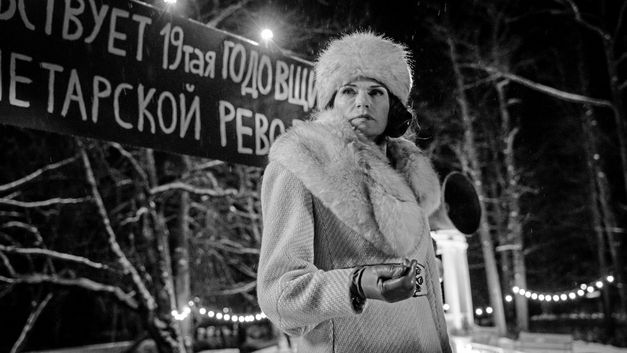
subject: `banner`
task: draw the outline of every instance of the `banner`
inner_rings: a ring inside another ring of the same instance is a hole
[[[81,0],[0,0],[0,123],[66,134],[90,137],[176,153],[192,155],[257,166],[265,165],[269,148],[273,141],[294,122],[305,118],[315,105],[314,75],[311,63],[270,50],[253,42],[135,1]]]

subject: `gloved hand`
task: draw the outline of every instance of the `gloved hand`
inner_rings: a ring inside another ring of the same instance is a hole
[[[416,289],[415,281],[417,261],[415,260],[410,261],[406,259],[400,264],[385,264],[369,265],[358,268],[355,274],[358,281],[358,290],[361,297],[366,298],[381,300],[392,303],[400,301],[412,297]]]

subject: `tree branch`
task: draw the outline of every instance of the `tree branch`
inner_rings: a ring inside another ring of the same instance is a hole
[[[5,205],[24,208],[32,208],[45,207],[55,205],[77,204],[85,202],[90,200],[89,196],[84,198],[54,198],[46,200],[28,202],[9,199],[4,198],[0,198],[0,205]]]
[[[215,189],[203,188],[196,187],[192,185],[186,183],[180,182],[175,182],[166,184],[155,187],[150,190],[150,192],[152,195],[169,191],[174,190],[178,190],[185,191],[196,194],[201,195],[206,195],[214,197],[234,196],[238,194],[237,190],[233,189],[220,190],[216,191]]]
[[[149,212],[149,210],[145,207],[141,207],[136,211],[134,216],[128,217],[121,221],[119,225],[123,226],[130,223],[135,223],[139,221],[142,215],[150,213]]]
[[[623,22],[627,8],[627,2],[623,1],[621,8],[619,12],[617,24],[615,28],[614,34],[614,38],[619,38],[620,30],[623,24]]]
[[[16,273],[8,258],[2,253],[0,253],[0,258],[1,262],[7,269],[7,270],[11,276],[15,276],[16,274]]]
[[[24,325],[19,337],[14,344],[10,352],[10,353],[14,353],[21,352],[28,336],[32,329],[36,321],[45,307],[47,306],[48,302],[52,299],[53,295],[52,293],[48,293],[45,298],[38,303],[33,309],[29,315],[28,319]]]
[[[240,285],[234,288],[221,290],[214,290],[216,291],[209,290],[209,291],[205,293],[205,295],[212,296],[223,296],[236,294],[249,292],[255,288],[256,288],[257,284],[256,280],[255,280],[242,285]]]
[[[196,165],[192,167],[191,171],[198,171],[215,167],[216,166],[223,165],[226,163],[225,162],[217,160],[213,160],[205,163]]]
[[[247,254],[258,255],[260,252],[260,250],[256,248],[249,248],[245,247],[238,243],[231,241],[227,239],[222,239],[219,241],[214,241],[208,240],[205,242],[208,246],[220,249],[228,252],[240,254]]]
[[[219,15],[215,17],[206,23],[206,25],[214,28],[218,26],[222,21],[230,16],[245,6],[251,0],[243,0],[239,2],[234,4],[233,4],[221,11]]]
[[[146,287],[141,278],[137,270],[125,255],[116,239],[116,235],[113,229],[102,199],[98,190],[96,182],[89,159],[81,141],[77,139],[86,174],[86,177],[92,190],[92,194],[102,220],[107,235],[107,239],[112,252],[116,255],[121,266],[125,273],[130,274],[132,282],[143,300],[143,303],[149,311],[155,310],[157,306],[155,300]]]
[[[235,206],[231,205],[229,208],[229,212],[240,217],[252,220],[257,220],[261,218],[258,214],[254,213],[250,207],[249,205],[248,210],[248,212],[241,211],[236,208]]]
[[[606,32],[602,29],[596,26],[595,26],[583,19],[579,10],[578,6],[571,0],[562,0],[571,8],[575,21],[583,26],[588,29],[596,33],[605,40],[611,37],[609,33]]]
[[[61,287],[76,288],[80,288],[94,292],[107,294],[111,295],[121,303],[135,310],[139,308],[137,301],[133,298],[133,294],[124,292],[121,288],[114,286],[104,284],[85,278],[68,279],[60,277],[37,274],[35,275],[25,275],[14,278],[8,278],[0,275],[0,281],[11,284],[17,284],[40,285],[46,284]]]
[[[115,143],[111,142],[112,143],[108,143],[119,152],[123,156],[128,159],[131,164],[136,172],[140,177],[144,183],[148,184],[148,176],[139,163],[132,154],[122,147],[119,143]]]
[[[1,225],[0,224],[0,228],[4,229],[11,228],[18,228],[22,230],[24,230],[30,233],[34,236],[36,240],[33,244],[39,245],[43,245],[43,239],[37,227],[33,226],[34,225],[24,223],[19,221],[10,221]]]
[[[4,192],[13,189],[26,183],[36,178],[46,172],[52,170],[57,169],[63,166],[73,162],[79,157],[75,156],[61,161],[56,163],[50,164],[41,168],[30,174],[12,182],[0,186],[0,192]]]
[[[110,268],[106,265],[101,263],[94,262],[86,258],[78,256],[45,249],[37,248],[21,248],[12,246],[8,246],[0,245],[0,252],[10,253],[24,255],[35,255],[46,256],[50,258],[71,262],[81,264],[95,269],[102,270],[106,270]]]
[[[552,87],[541,84],[511,73],[502,72],[496,68],[477,64],[463,64],[462,67],[484,70],[489,73],[493,74],[512,81],[532,89],[566,101],[588,104],[599,106],[607,107],[614,110],[613,104],[607,100],[593,98],[556,89]]]

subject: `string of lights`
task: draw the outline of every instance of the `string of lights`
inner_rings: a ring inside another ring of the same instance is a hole
[[[541,292],[523,288],[516,286],[512,287],[512,293],[526,298],[533,301],[543,302],[564,302],[576,300],[587,295],[589,296],[602,289],[606,283],[611,284],[615,279],[611,274],[594,281],[581,284],[577,287],[569,290],[557,292]],[[187,305],[183,307],[181,311],[173,310],[171,313],[175,320],[181,321],[187,318],[193,311],[199,315],[227,322],[239,323],[260,321],[268,318],[263,312],[251,313],[232,313],[231,308],[223,308],[222,310],[210,309],[195,303],[195,301],[190,300]],[[475,315],[480,316],[493,314],[493,307],[475,307]],[[513,301],[513,295],[507,294],[504,299],[508,303]],[[449,311],[449,305],[444,303],[443,307],[444,311]]]
[[[203,306],[199,306],[194,301],[190,300],[187,305],[182,308],[180,312],[176,310],[172,310],[171,314],[175,320],[180,321],[185,319],[193,312],[202,317],[203,316],[221,321],[237,323],[252,322],[260,321],[266,319],[267,317],[263,312],[251,313],[233,313],[230,308],[224,308],[221,310],[209,309]]]
[[[609,284],[614,282],[614,277],[610,274],[595,281],[581,284],[577,287],[569,290],[557,292],[543,293],[529,289],[521,288],[517,286],[512,287],[512,292],[516,295],[522,296],[532,301],[545,302],[564,302],[576,300],[587,295],[590,296],[597,291],[601,290],[607,282]],[[505,297],[506,302],[510,302],[514,299],[510,294]]]
[[[559,292],[542,293],[528,289],[521,288],[516,286],[512,287],[512,292],[516,295],[522,296],[532,301],[545,302],[556,302],[554,303],[573,301],[585,296],[594,297],[594,293],[599,291],[605,286],[604,282],[610,284],[614,282],[615,278],[611,275],[609,275],[592,282],[579,284],[579,286],[573,289]],[[491,315],[493,312],[493,308],[489,306],[485,307],[475,307],[474,314],[479,317],[485,315]],[[504,297],[505,301],[509,303],[513,301],[513,296],[509,294]],[[446,313],[450,308],[448,304],[444,304],[443,308]]]
[[[485,307],[477,307],[474,312],[476,316],[481,316],[485,314],[489,315],[493,313],[493,308],[489,306]],[[446,313],[447,312],[450,310],[450,305],[446,303],[443,305],[443,309]]]
[[[475,315],[477,316],[481,316],[485,314],[489,315],[493,313],[493,308],[489,306],[485,307],[486,308],[481,307],[475,308]]]

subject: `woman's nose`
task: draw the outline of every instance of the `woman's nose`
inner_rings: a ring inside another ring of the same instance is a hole
[[[362,91],[358,91],[355,102],[357,108],[365,107],[366,108],[370,107],[370,99],[367,93]]]

